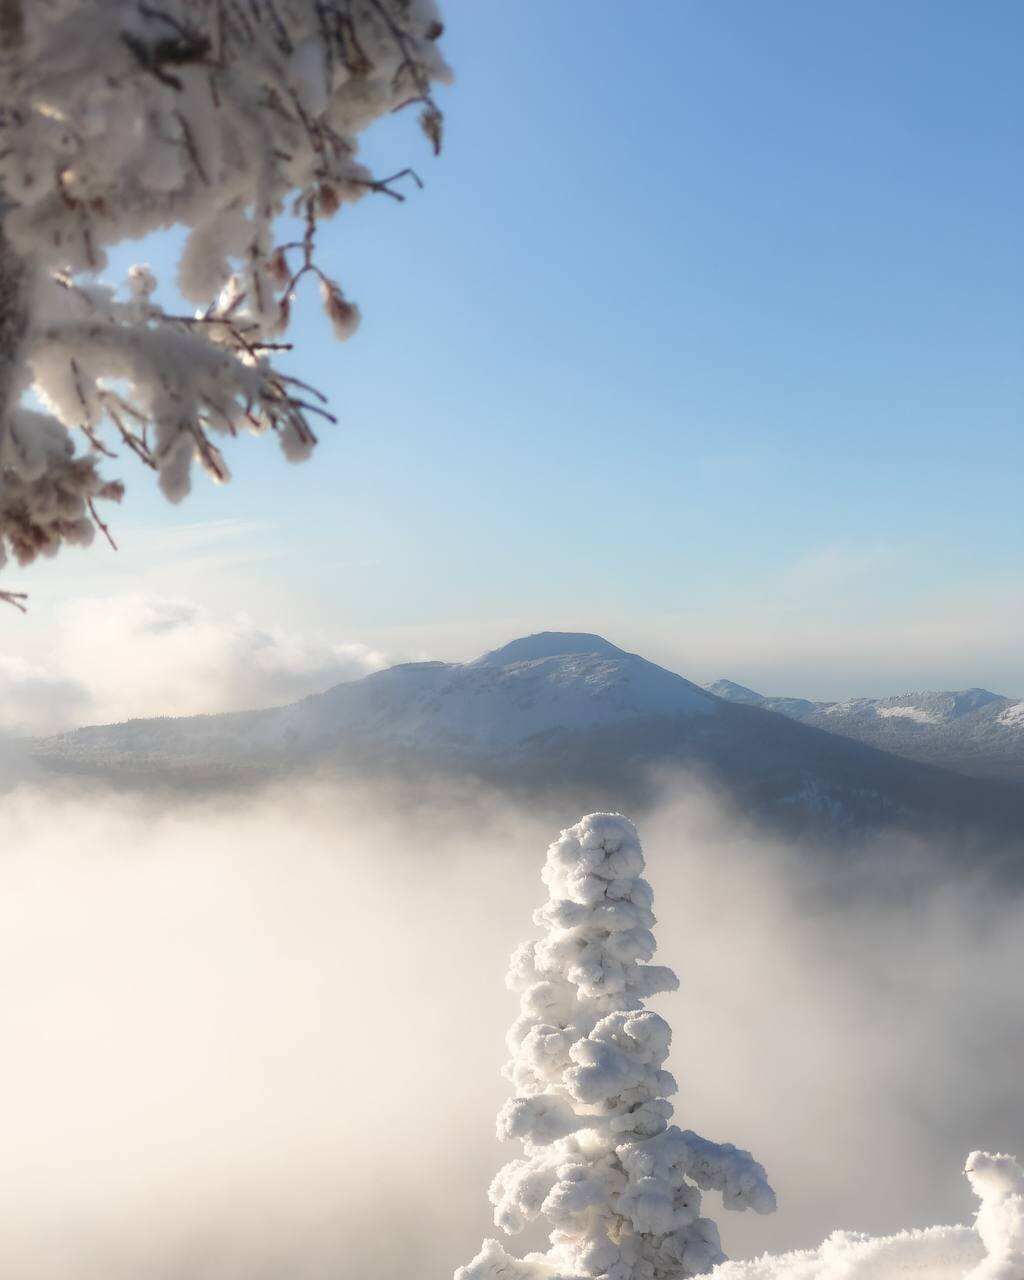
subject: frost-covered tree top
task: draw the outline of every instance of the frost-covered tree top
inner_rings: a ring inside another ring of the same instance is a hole
[[[516,1259],[492,1238],[472,1262],[456,1271],[456,1280],[572,1280],[581,1276],[608,1280],[673,1280],[702,1273],[724,1260],[715,1223],[701,1214],[702,1191],[720,1191],[726,1208],[772,1212],[776,1202],[762,1167],[748,1153],[730,1144],[717,1144],[670,1124],[676,1082],[664,1066],[672,1034],[666,1021],[643,1004],[648,997],[679,986],[670,968],[649,964],[655,950],[652,888],[643,877],[644,859],[634,825],[621,815],[592,814],[562,833],[549,849],[543,875],[550,897],[533,918],[546,931],[541,941],[524,943],[513,954],[507,984],[521,994],[521,1013],[507,1035],[511,1058],[504,1071],[516,1090],[498,1115],[498,1137],[521,1140],[524,1154],[500,1170],[490,1189],[497,1227],[512,1235],[539,1217],[551,1224],[550,1249]]]
[[[316,287],[337,337],[349,337],[360,313],[315,258],[317,223],[374,191],[399,198],[410,173],[374,176],[356,157],[357,137],[371,122],[399,108],[412,105],[435,153],[440,148],[442,119],[430,89],[449,75],[436,43],[443,29],[433,0],[0,0],[0,565],[12,554],[22,565],[69,542],[87,543],[101,524],[94,502],[121,496],[120,482],[102,478],[96,462],[114,448],[128,449],[156,472],[165,496],[176,502],[187,493],[194,461],[220,482],[229,477],[218,440],[245,431],[275,433],[288,459],[305,458],[316,441],[309,415],[324,412],[315,391],[274,369],[297,288]],[[156,300],[157,281],[147,268],[135,268],[119,291],[97,283],[106,246],[176,225],[189,228],[175,283],[191,309],[169,315]],[[284,212],[298,214],[305,230],[294,243],[276,243],[274,221]],[[31,385],[47,411],[28,410],[20,401]],[[84,450],[75,451],[73,428],[82,431]]]

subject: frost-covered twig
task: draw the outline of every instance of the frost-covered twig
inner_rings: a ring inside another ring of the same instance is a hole
[[[351,336],[360,312],[316,259],[316,224],[369,193],[403,198],[395,185],[413,170],[378,179],[355,158],[359,134],[373,121],[413,101],[423,103],[421,126],[436,151],[441,123],[431,87],[449,75],[435,43],[443,30],[433,0],[34,0],[31,6],[0,0],[0,25],[10,38],[0,42],[0,565],[10,552],[22,563],[91,536],[96,499],[119,493],[96,473],[96,460],[119,442],[157,472],[165,495],[176,502],[187,493],[194,460],[219,482],[230,475],[216,438],[247,431],[275,433],[290,460],[308,456],[317,439],[309,415],[333,418],[301,384],[274,369],[296,290],[307,275],[314,275],[336,336]],[[157,282],[147,268],[134,269],[121,295],[95,283],[109,245],[176,224],[190,229],[178,266],[177,288],[197,308],[193,316],[167,312],[158,300]],[[299,245],[275,246],[274,222],[289,210],[305,217],[305,235]],[[17,405],[31,385],[50,413],[25,416]],[[75,455],[67,431],[81,428],[87,453]],[[62,493],[62,517],[53,519],[52,494]]]

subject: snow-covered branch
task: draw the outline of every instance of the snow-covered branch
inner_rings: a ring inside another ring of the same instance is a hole
[[[218,482],[230,476],[218,441],[244,431],[274,433],[289,459],[306,458],[316,441],[315,419],[330,417],[317,392],[276,370],[296,289],[314,281],[335,334],[346,339],[358,325],[359,311],[315,257],[318,222],[371,193],[403,198],[403,183],[419,181],[411,170],[381,179],[356,160],[358,136],[373,120],[413,104],[433,151],[440,150],[443,123],[431,87],[450,76],[435,43],[443,30],[433,0],[34,0],[31,5],[0,1],[0,158],[0,565],[10,552],[22,563],[93,536],[95,499],[119,497],[120,486],[100,479],[96,461],[121,445],[156,472],[165,495],[175,502],[187,494],[195,460]],[[194,311],[169,314],[157,300],[157,282],[147,268],[135,268],[119,292],[96,283],[109,245],[175,225],[189,228],[175,283]],[[285,212],[300,215],[305,231],[298,242],[277,244],[274,225]],[[31,386],[48,413],[28,413],[17,406]],[[67,431],[81,428],[85,450],[77,455]]]
[[[671,969],[648,964],[654,953],[652,890],[643,876],[644,860],[634,825],[621,815],[593,814],[566,831],[550,847],[543,876],[551,898],[533,917],[547,932],[542,940],[523,944],[513,955],[507,983],[521,994],[521,1014],[507,1036],[512,1057],[504,1071],[517,1091],[498,1115],[498,1137],[522,1140],[525,1155],[501,1169],[490,1188],[496,1225],[511,1235],[541,1216],[553,1226],[548,1252],[512,1258],[497,1240],[486,1240],[479,1256],[456,1272],[456,1280],[565,1280],[601,1276],[613,1280],[677,1280],[702,1273],[724,1260],[715,1223],[701,1215],[701,1190],[721,1191],[725,1208],[772,1212],[776,1201],[761,1165],[748,1153],[730,1144],[720,1145],[670,1125],[676,1082],[664,1067],[672,1034],[666,1021],[643,1006],[645,998],[679,985]]]

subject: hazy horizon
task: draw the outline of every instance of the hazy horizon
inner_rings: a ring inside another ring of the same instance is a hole
[[[592,632],[702,685],[724,676],[769,696],[801,697],[816,701],[842,701],[850,697],[881,697],[914,691],[982,687],[1013,698],[1024,693],[1024,674],[1013,684],[1017,660],[961,666],[940,662],[942,629],[929,636],[921,667],[911,668],[904,652],[888,653],[896,669],[885,678],[864,668],[864,646],[843,673],[816,674],[817,665],[807,660],[790,671],[784,651],[762,632],[738,625],[727,646],[711,633],[683,644],[668,633],[646,635],[633,626],[585,625],[560,616],[546,621],[512,617],[504,622],[338,634],[326,629],[297,628],[259,608],[235,611],[196,603],[194,598],[135,591],[120,596],[33,600],[34,613],[25,620],[10,613],[0,659],[0,731],[46,732],[86,724],[163,715],[202,714],[279,705],[400,662],[425,660],[468,661],[521,636],[544,630]],[[803,642],[826,654],[828,648],[809,634]],[[890,642],[881,631],[876,638],[879,655]]]

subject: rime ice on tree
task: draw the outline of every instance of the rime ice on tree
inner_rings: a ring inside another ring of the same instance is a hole
[[[98,458],[117,442],[155,470],[165,496],[176,502],[187,493],[194,461],[220,482],[229,472],[216,440],[247,432],[276,434],[288,459],[305,458],[315,442],[309,414],[326,412],[311,389],[275,364],[298,288],[316,280],[328,319],[339,339],[355,331],[360,313],[314,256],[318,222],[374,191],[399,199],[412,170],[380,179],[356,159],[359,135],[376,120],[413,103],[432,150],[441,148],[442,119],[431,90],[450,76],[436,43],[444,27],[431,0],[0,0],[0,567],[10,554],[22,564],[93,537],[96,499],[119,499],[122,486],[99,475]],[[192,308],[166,310],[151,270],[134,268],[122,294],[97,281],[108,246],[175,225],[189,230],[178,262],[177,287]],[[283,212],[301,217],[300,232],[280,244],[275,223]],[[19,403],[30,385],[48,412],[30,411]],[[89,449],[77,454],[69,432],[78,427]]]
[[[715,1223],[701,1215],[701,1192],[720,1190],[726,1208],[773,1212],[776,1200],[760,1163],[730,1144],[719,1145],[669,1124],[676,1081],[664,1068],[672,1032],[663,1018],[643,1006],[647,997],[679,986],[671,969],[648,964],[655,951],[651,887],[642,876],[644,861],[634,824],[620,815],[592,814],[562,833],[549,849],[543,875],[550,897],[533,919],[548,931],[542,941],[525,943],[514,952],[507,982],[521,994],[521,1014],[507,1036],[512,1057],[504,1071],[517,1091],[498,1115],[498,1137],[521,1139],[525,1154],[500,1170],[490,1189],[497,1226],[512,1235],[540,1216],[552,1224],[549,1251],[514,1259],[497,1240],[487,1240],[477,1258],[456,1272],[456,1280],[566,1280],[579,1276],[614,1280],[677,1280],[702,1273],[724,1260]]]

